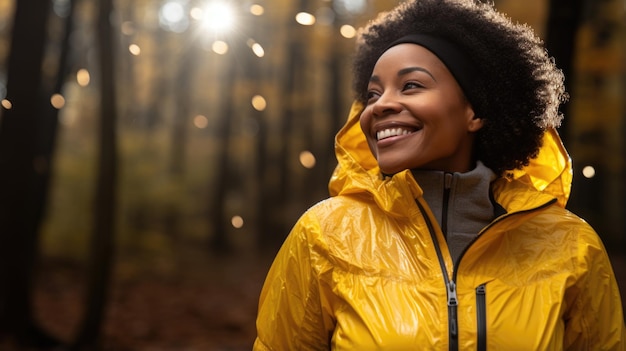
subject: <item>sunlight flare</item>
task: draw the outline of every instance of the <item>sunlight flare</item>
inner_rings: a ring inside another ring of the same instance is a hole
[[[227,32],[233,29],[235,24],[235,12],[228,2],[215,1],[208,4],[202,11],[202,27],[212,32],[219,33]]]

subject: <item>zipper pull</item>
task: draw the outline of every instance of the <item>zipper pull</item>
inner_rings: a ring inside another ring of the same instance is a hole
[[[448,293],[448,298],[447,305],[448,303],[449,320],[449,324],[450,342],[456,344],[458,335],[457,307],[458,303],[457,297],[456,286],[455,282],[452,280],[450,280],[447,285]],[[458,349],[458,346],[450,349]]]
[[[447,287],[448,291],[448,297],[447,302],[448,306],[457,306],[458,304],[456,288],[455,282],[451,279],[448,283]]]

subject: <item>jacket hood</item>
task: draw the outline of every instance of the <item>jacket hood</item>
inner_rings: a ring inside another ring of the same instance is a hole
[[[359,119],[364,107],[362,103],[354,102],[351,107],[348,119],[344,126],[337,134],[335,140],[335,152],[338,164],[329,182],[330,196],[364,193],[370,193],[380,207],[393,213],[398,213],[394,208],[407,205],[405,201],[413,201],[413,199],[405,199],[400,195],[409,191],[415,198],[423,194],[409,170],[397,173],[390,179],[383,180],[376,160],[370,150],[365,136],[360,127]],[[541,192],[554,196],[561,207],[565,207],[570,194],[573,173],[571,160],[556,130],[552,128],[545,133],[542,146],[537,157],[530,160],[529,165],[520,170],[513,170],[507,173],[511,176],[504,178],[510,182],[517,180]]]

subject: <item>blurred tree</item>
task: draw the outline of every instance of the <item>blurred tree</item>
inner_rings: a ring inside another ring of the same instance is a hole
[[[624,246],[624,200],[622,194],[624,187],[624,137],[618,126],[623,125],[624,87],[620,79],[620,72],[624,72],[624,37],[625,29],[623,0],[585,0],[576,54],[574,97],[569,114],[571,124],[569,130],[572,155],[575,169],[572,196],[569,207],[588,221],[601,236],[609,251],[621,251]],[[583,168],[595,171],[591,174],[583,175]]]
[[[286,14],[292,14],[291,0],[279,8],[283,11],[273,13],[271,21],[279,25],[272,29],[277,32],[281,32],[287,42],[275,49],[274,54],[271,58],[273,65],[281,65],[281,69],[277,72],[276,79],[281,81],[275,83],[275,94],[278,107],[271,117],[269,112],[264,115],[259,132],[257,155],[257,169],[259,192],[257,207],[257,214],[258,222],[256,243],[260,249],[274,249],[281,242],[284,229],[284,219],[280,215],[281,207],[284,202],[286,189],[285,184],[287,180],[287,161],[285,152],[287,135],[284,131],[284,119],[287,115],[286,110],[291,103],[291,91],[289,87],[284,88],[283,85],[290,84],[292,76],[289,70],[290,55],[281,56],[284,50],[292,51],[292,38],[295,34],[297,24],[290,18],[285,22]]]
[[[183,175],[186,156],[187,134],[190,110],[192,99],[189,89],[192,85],[192,78],[197,72],[197,65],[200,53],[196,49],[196,45],[191,44],[185,47],[178,62],[178,71],[175,84],[176,88],[175,99],[176,112],[173,117],[172,134],[170,156],[170,171],[172,176],[179,177]]]
[[[292,12],[288,11],[286,28],[287,38],[285,49],[284,67],[279,78],[279,93],[282,100],[280,114],[278,118],[279,150],[277,154],[270,158],[268,166],[278,168],[277,177],[273,183],[263,185],[269,187],[269,192],[272,196],[265,197],[261,215],[261,228],[259,232],[260,237],[258,243],[263,247],[273,249],[282,242],[292,224],[284,220],[289,217],[284,215],[288,209],[288,202],[291,191],[290,185],[294,183],[289,177],[293,173],[290,166],[292,158],[292,137],[295,132],[294,123],[296,118],[300,118],[299,113],[305,112],[305,107],[298,105],[304,103],[307,98],[302,90],[302,78],[306,70],[306,36],[302,27],[292,17],[295,13],[306,10],[307,0],[297,0],[296,6]]]
[[[320,155],[320,166],[318,169],[316,179],[328,179],[337,164],[334,153],[334,141],[336,134],[343,126],[346,120],[350,105],[345,102],[351,100],[351,91],[346,91],[346,86],[343,82],[352,80],[350,76],[345,74],[349,66],[346,63],[346,58],[352,56],[345,50],[353,48],[342,45],[347,39],[336,34],[340,33],[341,23],[350,22],[350,17],[335,10],[335,17],[332,23],[332,34],[327,44],[328,78],[326,81],[328,96],[328,115],[330,132],[316,154]],[[323,182],[317,181],[320,193],[327,193],[327,182]],[[337,7],[337,0],[333,0],[333,4]]]
[[[216,188],[216,195],[211,199],[210,208],[213,209],[211,219],[213,236],[210,243],[210,247],[213,252],[221,254],[230,252],[232,248],[231,244],[228,239],[227,233],[228,227],[225,222],[226,216],[226,200],[230,186],[230,172],[232,163],[230,152],[230,144],[232,133],[232,119],[234,118],[235,92],[235,84],[239,76],[239,70],[236,69],[236,61],[228,56],[223,57],[226,65],[220,78],[220,103],[217,109],[218,126],[216,128],[216,135],[219,140],[218,148],[217,152],[218,156],[217,166],[214,170],[217,172],[215,181],[212,185]]]
[[[330,109],[331,129],[330,138],[327,143],[333,151],[335,135],[342,128],[347,116],[343,87],[340,83],[344,79],[341,79],[346,67],[343,65],[346,54],[341,50],[340,40],[344,40],[344,38],[335,35],[330,39],[329,51],[330,59],[329,70],[328,89],[330,101]],[[322,171],[327,172],[332,171],[337,163],[334,157],[334,152],[329,153],[324,153],[326,159],[322,163]],[[333,22],[333,30],[338,33],[340,28],[338,19]],[[323,187],[326,188],[326,183]]]
[[[87,275],[87,290],[85,312],[82,324],[72,349],[90,351],[99,349],[100,328],[103,322],[104,314],[112,268],[112,262],[114,254],[114,238],[116,218],[115,214],[117,175],[117,149],[116,145],[117,105],[115,82],[115,67],[117,43],[114,34],[111,21],[113,12],[113,0],[100,0],[99,4],[97,29],[98,37],[101,100],[100,105],[100,133],[98,163],[93,230],[89,258],[89,265]]]
[[[34,319],[31,302],[32,298],[32,283],[37,255],[38,234],[47,192],[50,159],[56,127],[56,112],[50,110],[48,99],[50,94],[45,92],[42,85],[42,64],[50,4],[49,0],[39,0],[30,2],[17,2],[8,65],[7,99],[12,102],[12,107],[4,112],[0,126],[0,200],[0,332],[5,336],[14,338],[19,344],[37,347],[52,347],[60,342],[49,335],[38,326]],[[60,62],[65,65],[66,51]],[[61,82],[54,89],[60,91]],[[52,120],[45,119],[53,116]]]
[[[200,52],[193,43],[185,46],[178,62],[174,85],[175,89],[174,98],[175,113],[172,115],[171,138],[169,161],[169,175],[175,184],[181,184],[186,172],[185,166],[187,157],[188,137],[188,131],[190,118],[190,114],[192,109],[193,96],[190,92],[193,82],[193,78],[198,72],[198,63],[200,56]],[[171,203],[165,210],[163,217],[166,234],[174,236],[177,236],[180,226],[181,208]]]
[[[577,34],[581,25],[584,0],[549,0],[549,7],[546,30],[546,47],[549,53],[554,57],[559,68],[562,70],[565,77],[565,87],[568,92],[572,92],[573,72],[573,65],[575,57]],[[560,133],[564,143],[568,143],[569,129],[567,123],[568,119],[565,118],[560,128]],[[569,103],[566,103],[561,106],[561,112],[567,115],[568,111]]]

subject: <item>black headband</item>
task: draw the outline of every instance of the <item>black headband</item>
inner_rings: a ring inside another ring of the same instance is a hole
[[[466,97],[472,102],[468,95],[471,91],[472,86],[475,85],[475,79],[477,75],[477,70],[470,57],[450,42],[430,35],[422,34],[412,34],[400,38],[391,43],[384,51],[399,44],[406,43],[413,43],[424,47],[436,55],[445,65],[454,77],[465,94]]]

